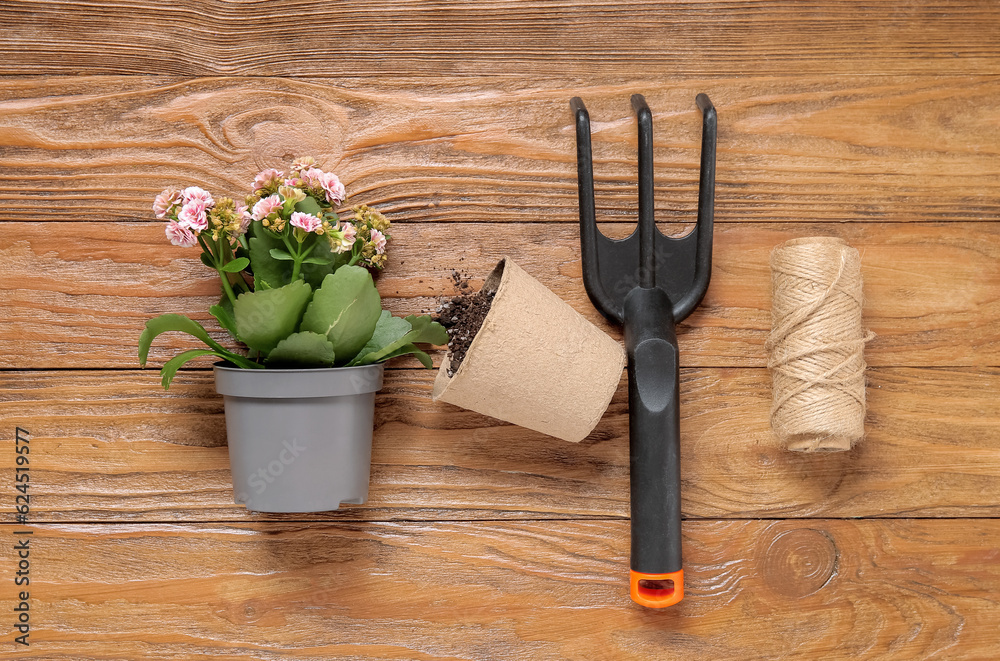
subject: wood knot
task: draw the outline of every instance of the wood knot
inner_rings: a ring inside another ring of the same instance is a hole
[[[342,158],[341,141],[344,132],[338,117],[316,112],[314,108],[305,108],[283,105],[268,105],[261,107],[252,107],[235,113],[227,119],[226,135],[237,148],[250,149],[257,169],[274,168],[284,171],[293,159],[305,156],[313,156],[319,161],[321,166],[332,167]]]
[[[779,594],[789,597],[803,597],[814,593],[826,585],[837,570],[837,549],[831,538],[822,532],[811,529],[802,528],[779,533],[770,542],[762,555],[761,564],[761,574],[766,585]]]

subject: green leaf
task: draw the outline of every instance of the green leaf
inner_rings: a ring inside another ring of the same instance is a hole
[[[168,388],[178,369],[189,360],[204,355],[214,355],[240,367],[250,369],[263,367],[243,357],[227,350],[212,339],[200,324],[182,315],[166,314],[148,321],[139,341],[139,362],[145,367],[152,341],[162,333],[173,331],[184,332],[204,342],[210,349],[195,349],[184,352],[166,362],[161,369],[163,387]],[[221,308],[221,306],[213,306],[213,308]]]
[[[402,346],[382,357],[378,362],[384,362],[396,357],[411,354],[420,361],[424,367],[429,368],[433,367],[432,359],[429,355],[414,344],[410,343]]]
[[[225,358],[213,350],[195,349],[183,352],[172,358],[164,364],[161,370],[161,382],[164,389],[168,389],[178,369],[187,362],[195,358],[208,355],[212,355]]]
[[[206,344],[219,356],[242,368],[252,369],[262,367],[243,356],[230,352],[212,339],[201,325],[185,316],[176,314],[166,314],[147,321],[143,332],[140,337],[138,349],[140,364],[145,366],[150,348],[153,340],[162,333],[173,331],[183,332],[193,336]]]
[[[315,289],[320,288],[326,276],[334,273],[338,265],[337,261],[340,255],[333,253],[327,236],[315,236],[316,245],[311,250],[309,258],[303,261],[301,271],[302,277]],[[322,263],[314,260],[324,260]]]
[[[252,348],[266,354],[273,349],[283,339],[295,332],[312,294],[312,288],[300,279],[282,287],[240,294],[234,306],[234,314],[237,332],[242,341]]]
[[[400,345],[395,345],[395,348],[387,353],[381,352],[377,359],[357,363],[361,365],[381,362],[385,362],[393,358],[405,355],[413,354],[426,368],[433,368],[432,358],[425,352],[413,343],[407,343]]]
[[[354,365],[367,364],[362,362],[367,355],[376,353],[385,347],[395,342],[412,330],[410,323],[403,318],[395,317],[387,310],[382,310],[372,336],[349,364]]]
[[[249,249],[251,265],[254,275],[254,285],[255,290],[279,288],[291,281],[292,264],[273,259],[270,254],[271,249],[284,249],[284,244],[281,238],[275,235],[269,230],[263,227],[258,220],[253,223],[254,229],[254,236],[249,241]]]
[[[186,363],[195,358],[208,355],[212,355],[228,361],[240,367],[246,367],[231,360],[232,355],[228,352],[221,353],[214,350],[194,349],[179,354],[165,363],[161,369],[161,382],[164,389],[168,389],[179,368]],[[253,363],[248,363],[254,368],[260,369],[264,366]]]
[[[304,265],[307,264],[330,265],[333,263],[332,259],[321,257],[316,257],[314,256],[303,259],[301,263]]]
[[[353,359],[372,336],[381,314],[381,300],[370,274],[366,269],[355,266],[345,266],[324,278],[322,285],[315,293],[302,319],[301,329],[325,335],[333,345],[339,362],[345,363]]]
[[[416,316],[412,315],[400,320],[410,326],[410,330],[398,336],[398,329],[402,328],[401,324],[393,323],[394,332],[385,334],[386,338],[396,335],[395,339],[383,344],[380,348],[366,352],[362,350],[352,362],[351,365],[362,365],[382,362],[401,355],[414,354],[427,367],[431,367],[432,363],[430,357],[413,343],[426,343],[438,345],[447,344],[449,338],[446,330],[439,323],[435,322],[428,315]]]
[[[335,353],[333,345],[322,335],[307,331],[295,333],[280,341],[267,357],[267,366],[311,367],[324,367],[333,366],[335,359]]]
[[[200,258],[203,264],[212,269],[217,269],[214,263],[209,256],[209,255],[204,252],[200,253]]]
[[[221,352],[230,353],[211,338],[206,330],[197,322],[183,315],[175,314],[164,314],[146,322],[144,330],[140,336],[139,343],[139,360],[141,365],[145,366],[152,342],[156,337],[165,332],[175,331],[184,332],[197,338],[213,349]]]
[[[264,289],[280,287],[290,282],[293,267],[292,258],[281,238],[262,226],[260,222],[254,222],[254,236],[249,240],[251,265],[255,280],[255,289]],[[320,287],[325,276],[334,272],[334,262],[338,256],[332,252],[326,236],[311,235],[316,244],[310,253],[310,257],[302,263],[300,272],[304,280],[315,289]],[[326,261],[314,263],[314,258]]]
[[[322,212],[322,207],[316,199],[308,195],[306,198],[300,201],[295,205],[294,210],[299,212],[306,213],[319,217]]]
[[[232,303],[228,297],[224,295],[219,304],[210,307],[209,311],[217,320],[222,327],[225,328],[234,339],[239,340],[234,317]]]
[[[436,322],[428,315],[415,316],[411,315],[405,318],[411,325],[413,329],[412,333],[409,337],[409,342],[415,342],[426,343],[436,345],[444,345],[448,343],[449,337],[446,330],[440,323]]]
[[[433,368],[433,363],[431,358],[428,354],[412,344],[404,347],[405,351],[402,351],[391,357],[395,357],[407,353],[412,353],[424,367],[429,369]]]
[[[245,269],[250,263],[250,259],[243,257],[237,258],[229,262],[222,267],[222,271],[230,273],[237,273]]]

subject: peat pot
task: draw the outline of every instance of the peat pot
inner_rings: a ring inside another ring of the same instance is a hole
[[[215,365],[216,389],[224,397],[226,424],[235,500],[255,512],[318,512],[338,509],[341,503],[360,504],[366,502],[369,486],[375,393],[382,387],[383,364],[339,368],[250,370],[230,367],[220,363]]]
[[[484,282],[483,290],[495,292],[490,309],[458,369],[450,374],[450,358],[445,359],[435,380],[433,398],[571,442],[579,442],[589,435],[601,419],[619,385],[626,362],[625,350],[619,344],[505,256]]]

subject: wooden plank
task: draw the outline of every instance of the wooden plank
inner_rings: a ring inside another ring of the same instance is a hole
[[[943,369],[881,368],[870,370],[868,436],[853,452],[831,455],[805,455],[783,451],[769,429],[770,381],[763,369],[691,369],[681,372],[683,512],[686,517],[995,517],[1000,515],[1000,389],[1000,369]],[[111,521],[284,520],[289,517],[250,514],[233,504],[222,404],[208,371],[184,372],[168,393],[162,392],[155,372],[58,372],[2,372],[0,414],[5,430],[19,426],[31,432],[32,510],[35,521]],[[378,403],[369,505],[297,518],[312,520],[399,520],[622,517],[628,516],[628,455],[627,390],[624,380],[603,421],[588,440],[576,446],[451,406],[430,402],[433,371],[389,370]],[[14,521],[13,500],[0,498],[2,521]],[[13,463],[0,468],[0,483],[13,485]]]
[[[618,3],[609,0],[581,3],[564,0],[509,3],[392,1],[380,4],[378,13],[361,1],[329,3],[315,0],[251,3],[214,0],[179,4],[163,1],[81,3],[75,0],[8,0],[0,13],[6,31],[0,52],[8,75],[100,73],[207,75],[248,74],[278,76],[328,75],[332,76],[414,74],[559,76],[576,79],[615,73],[667,78],[679,70],[703,73],[939,73],[995,73],[1000,16],[994,3],[971,0],[932,0],[902,4],[888,0],[858,2],[816,1],[806,8],[796,1],[703,3],[683,0]]]
[[[1000,76],[888,76],[700,77],[679,77],[672,68],[669,76],[607,74],[577,80],[520,78],[366,78],[318,80],[222,78],[187,80],[172,78],[96,77],[0,79],[0,220],[150,220],[152,196],[167,186],[198,184],[220,193],[242,195],[258,169],[285,166],[294,155],[314,154],[343,178],[354,199],[377,205],[397,221],[577,221],[575,132],[568,102],[573,94],[584,97],[592,113],[599,209],[608,220],[636,217],[636,129],[627,98],[636,90],[645,93],[655,116],[656,201],[664,222],[695,218],[701,123],[693,98],[701,91],[711,94],[720,116],[716,216],[719,223],[873,220],[891,222],[997,220],[1000,216],[1000,127],[993,112],[1000,104]],[[948,48],[970,43],[966,34]],[[771,5],[757,5],[754,11],[766,13]]]
[[[763,344],[770,327],[770,280],[768,256],[772,247],[791,237],[819,234],[843,237],[863,252],[866,324],[878,335],[867,349],[868,364],[890,366],[951,366],[1000,365],[1000,223],[950,224],[797,224],[730,224],[716,227],[712,284],[703,303],[681,327],[682,364],[689,366],[762,366],[767,362]],[[208,323],[207,309],[219,294],[217,276],[196,259],[196,251],[167,245],[159,223],[5,223],[0,238],[0,280],[8,284],[0,299],[0,313],[7,322],[0,330],[0,368],[137,367],[136,342],[146,320],[165,311],[189,314]],[[577,226],[565,224],[466,224],[408,223],[395,226],[389,264],[378,285],[388,307],[399,314],[434,310],[443,296],[454,294],[450,274],[456,267],[482,279],[505,253],[594,322],[618,337],[620,333],[595,312],[583,289]],[[191,343],[179,337],[159,342],[151,355],[160,362]],[[621,237],[631,229],[623,223],[602,226],[606,233]]]
[[[991,659],[999,645],[1000,573],[996,545],[1000,522],[992,520],[814,521],[709,521],[689,522],[684,529],[686,599],[667,611],[653,612],[630,603],[626,592],[628,523],[618,521],[521,523],[164,525],[52,525],[35,527],[31,542],[31,647],[5,650],[5,658],[86,661],[149,659],[553,659],[587,660],[824,658]],[[11,589],[3,590],[0,607],[10,614],[16,604]],[[4,543],[4,566],[12,565],[12,544]]]

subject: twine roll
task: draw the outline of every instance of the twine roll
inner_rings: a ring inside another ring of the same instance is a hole
[[[873,336],[862,328],[862,283],[859,252],[839,238],[810,237],[790,240],[773,249],[770,258],[772,281],[772,330],[766,344],[772,381],[771,425],[778,437],[790,451],[847,451],[864,436],[865,400],[864,345]]]

